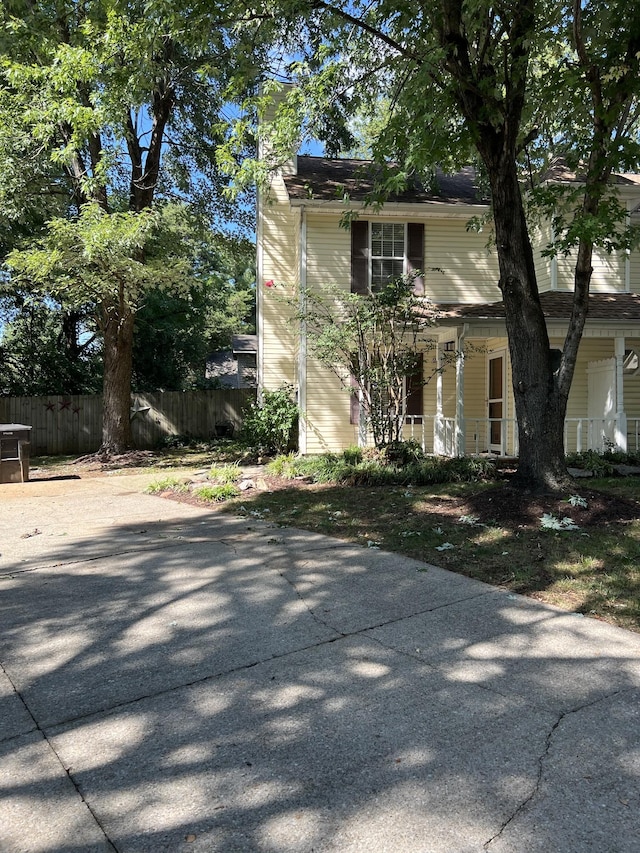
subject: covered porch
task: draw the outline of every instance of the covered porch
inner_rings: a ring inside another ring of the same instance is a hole
[[[417,440],[426,452],[446,456],[487,455],[518,457],[518,438],[503,303],[488,305],[441,306],[434,350],[427,355],[432,370],[425,372],[424,410],[418,415],[410,414],[406,416],[403,438]],[[564,440],[566,452],[608,451],[636,452],[640,450],[640,296],[629,293],[596,294],[591,295],[589,316],[580,348],[565,420]],[[540,295],[547,320],[551,349],[563,346],[572,299],[571,293],[553,291]]]

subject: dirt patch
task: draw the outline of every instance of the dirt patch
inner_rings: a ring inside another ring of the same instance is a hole
[[[609,524],[627,523],[640,518],[640,501],[582,488],[574,494],[585,500],[586,506],[574,505],[563,497],[535,495],[508,484],[502,484],[490,490],[480,492],[461,501],[457,511],[464,507],[469,515],[476,515],[481,523],[491,523],[510,529],[517,529],[540,526],[540,518],[547,513],[559,519],[569,518],[576,524],[583,528],[598,527]]]

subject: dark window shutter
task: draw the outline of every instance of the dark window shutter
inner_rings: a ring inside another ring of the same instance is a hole
[[[359,388],[358,383],[355,377],[351,375],[350,380],[350,424],[358,425],[360,421],[360,409]]]
[[[406,377],[406,415],[419,416],[423,415],[423,395],[424,387],[423,364],[423,353],[417,353],[415,365],[413,369]],[[415,423],[421,423],[422,419],[418,420],[414,420]]]
[[[407,268],[408,274],[417,271],[424,272],[424,223],[407,223]],[[421,275],[415,279],[414,286],[414,293],[417,295],[424,295],[425,291],[424,277]]]
[[[368,293],[369,255],[369,230],[367,221],[355,220],[351,222],[351,292],[364,294]]]

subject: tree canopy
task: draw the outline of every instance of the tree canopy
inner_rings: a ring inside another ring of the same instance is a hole
[[[472,162],[492,199],[493,241],[499,264],[499,284],[505,306],[519,437],[521,482],[554,489],[565,476],[563,428],[567,400],[587,312],[593,249],[625,248],[637,236],[627,226],[624,208],[617,202],[610,178],[615,171],[639,169],[640,9],[623,0],[506,0],[498,4],[484,0],[445,0],[368,3],[356,0],[347,7],[316,0],[289,6],[307,39],[288,69],[298,89],[278,112],[269,144],[321,132],[324,123],[332,126],[328,151],[354,146],[353,117],[374,116],[379,123],[371,137],[372,157],[381,165],[379,184],[369,201],[374,206],[415,176],[437,184],[437,170],[453,171]],[[530,230],[537,214],[553,218],[554,234],[547,252],[571,252],[575,262],[574,304],[558,370],[553,358],[539,297]],[[550,166],[560,164],[575,178],[561,186],[546,182]],[[382,121],[376,105],[386,103]],[[313,110],[299,109],[311,101]]]
[[[103,341],[104,393],[103,450],[125,450],[130,444],[129,409],[135,317],[151,290],[185,297],[189,288],[185,257],[162,213],[168,202],[187,202],[214,222],[234,223],[241,229],[251,223],[252,208],[226,196],[227,175],[215,155],[230,126],[229,99],[247,83],[256,85],[251,63],[254,44],[239,50],[239,42],[256,34],[245,28],[246,10],[240,5],[221,3],[187,9],[159,0],[87,0],[81,4],[68,0],[35,3],[30,0],[7,0],[0,13],[0,199],[5,202],[0,217],[2,251],[21,250],[11,256],[12,282],[19,288],[47,294],[65,311],[92,310]],[[238,147],[232,158],[244,154]]]

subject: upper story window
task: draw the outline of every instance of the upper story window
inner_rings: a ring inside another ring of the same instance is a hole
[[[386,283],[403,275],[405,270],[405,224],[371,222],[371,262],[370,283],[371,289],[375,290]]]
[[[424,270],[424,250],[425,232],[423,223],[383,222],[361,220],[357,219],[351,223],[351,291],[358,293],[367,293],[375,290],[387,282],[406,273],[420,272]],[[415,279],[414,288],[415,294],[424,295],[424,280],[420,273]]]

